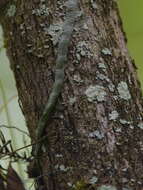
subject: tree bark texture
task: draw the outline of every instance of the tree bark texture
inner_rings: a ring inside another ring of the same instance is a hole
[[[80,17],[77,21],[72,37],[68,54],[68,64],[65,69],[66,75],[62,92],[58,100],[55,111],[47,125],[45,133],[48,139],[46,153],[41,150],[42,176],[42,183],[39,182],[39,189],[56,190],[63,189],[61,190],[73,189],[77,190],[98,189],[104,188],[109,189],[120,189],[125,190],[130,189],[139,190],[143,188],[143,107],[140,86],[137,80],[135,65],[129,55],[126,45],[126,40],[118,10],[117,3],[113,0],[80,0]],[[5,44],[6,46],[11,68],[14,74],[19,97],[20,105],[24,115],[31,138],[34,143],[35,135],[35,130],[54,83],[54,71],[57,52],[57,46],[61,32],[66,10],[65,4],[67,0],[12,0],[3,11],[5,13],[1,17],[1,22],[4,30]]]

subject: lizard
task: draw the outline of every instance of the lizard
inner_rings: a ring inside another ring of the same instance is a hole
[[[66,5],[66,14],[61,36],[59,40],[58,47],[56,63],[55,70],[55,79],[51,93],[50,93],[48,101],[45,107],[41,117],[38,123],[36,130],[36,139],[37,143],[36,143],[32,152],[35,157],[38,157],[41,150],[41,148],[43,144],[43,139],[41,142],[40,139],[42,139],[45,129],[47,125],[46,125],[50,118],[52,113],[54,112],[57,101],[60,94],[61,93],[64,82],[65,73],[64,72],[66,64],[67,66],[68,60],[68,48],[70,43],[76,20],[79,15],[79,3],[78,1],[80,0],[67,0]]]

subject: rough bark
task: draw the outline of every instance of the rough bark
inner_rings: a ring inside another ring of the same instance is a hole
[[[140,190],[143,186],[143,119],[142,114],[143,110],[140,86],[136,76],[136,69],[126,47],[126,40],[118,10],[116,2],[112,0],[99,0],[95,1],[80,0],[80,4],[81,16],[76,25],[70,45],[68,56],[69,61],[65,70],[66,76],[63,89],[54,113],[50,121],[47,125],[46,131],[48,147],[43,157],[41,152],[42,171],[40,171],[43,176],[38,185],[43,189],[54,190],[60,189],[65,190],[73,188],[78,189],[96,189],[105,183],[109,189],[114,189],[113,186],[117,189],[133,189]],[[10,65],[14,73],[21,107],[26,120],[32,142],[34,142],[35,136],[35,130],[52,88],[54,80],[54,71],[57,49],[57,43],[58,39],[64,19],[65,11],[64,0],[59,1],[57,0],[19,0],[17,1],[11,1],[4,11],[1,21],[4,31],[5,40],[7,51],[10,61]]]

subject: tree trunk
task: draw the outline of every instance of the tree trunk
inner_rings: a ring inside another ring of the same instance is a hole
[[[41,168],[39,172],[42,177],[37,178],[38,182],[37,189],[54,190],[63,190],[72,189],[79,190],[96,189],[100,190],[105,189],[109,189],[113,190],[117,189],[124,190],[131,189],[140,190],[143,186],[143,119],[142,115],[143,111],[140,86],[137,80],[135,65],[129,55],[126,45],[126,40],[118,10],[117,3],[113,0],[98,0],[96,1],[80,0],[79,7],[79,16],[76,22],[68,51],[68,63],[65,69],[65,76],[64,85],[55,110],[46,126],[45,134],[47,135],[46,152],[42,153],[40,158]],[[66,0],[19,0],[17,1],[11,0],[4,6],[0,5],[0,9],[2,12],[1,21],[4,31],[5,43],[10,62],[10,66],[14,73],[21,107],[26,120],[27,126],[31,137],[31,141],[35,142],[35,131],[54,83],[54,74],[56,62],[58,44],[62,31],[62,26],[65,20],[66,8],[65,4]]]

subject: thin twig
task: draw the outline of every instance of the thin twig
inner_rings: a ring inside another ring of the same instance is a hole
[[[15,150],[12,152],[7,153],[1,156],[0,155],[0,159],[1,159],[7,156],[11,157],[13,155],[19,151],[24,149],[35,145],[39,143],[44,140],[47,136],[45,136],[43,137],[36,142],[34,143],[29,144],[25,146]]]
[[[31,136],[27,133],[27,132],[20,129],[15,126],[10,126],[4,125],[0,125],[0,128],[8,128],[15,129],[22,133],[23,133],[29,137]]]

